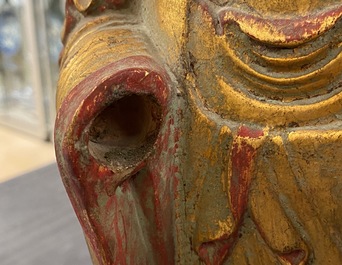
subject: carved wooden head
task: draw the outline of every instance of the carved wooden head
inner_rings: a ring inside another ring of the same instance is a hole
[[[63,39],[64,47],[60,61],[61,69],[57,98],[58,112],[55,137],[56,152],[62,178],[83,229],[94,263],[103,265],[126,264],[286,264],[342,264],[342,163],[342,93],[342,6],[340,0],[255,1],[229,0],[137,0],[87,1],[67,0]]]

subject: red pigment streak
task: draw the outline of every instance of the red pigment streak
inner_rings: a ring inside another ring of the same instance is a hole
[[[157,230],[155,240],[154,244],[156,249],[158,250],[158,254],[156,255],[161,259],[159,260],[160,264],[172,264],[169,259],[167,254],[168,254],[166,243],[160,235],[167,233],[167,231],[163,230],[166,228],[165,224],[166,224],[168,220],[164,220],[168,217],[164,215],[165,207],[169,207],[169,205],[167,204],[162,203],[161,200],[159,192],[160,188],[160,176],[153,174],[152,179],[153,183],[154,195],[155,195],[154,200],[154,205],[155,213],[154,211],[156,228]],[[164,199],[166,198],[161,198]]]
[[[111,8],[119,6],[124,4],[128,1],[124,0],[106,0],[106,2]]]
[[[175,173],[177,172],[178,168],[172,165],[168,165],[167,161],[172,158],[176,148],[169,148],[168,153],[169,155],[171,150],[170,158],[165,160],[160,160],[160,153],[168,148],[171,132],[170,127],[171,119],[168,123],[168,128],[164,135],[160,139],[158,146],[158,154],[153,160],[149,161],[151,171],[150,174],[154,196],[153,205],[154,203],[154,221],[157,231],[153,231],[153,239],[151,243],[157,251],[156,256],[158,260],[158,264],[174,264],[173,241],[172,234],[168,228],[172,226],[172,217],[170,209],[172,209],[171,205],[170,205],[173,200],[172,195],[169,191],[171,190],[170,185],[173,185],[172,181],[175,177]],[[162,176],[160,172],[165,172]]]
[[[306,255],[304,250],[300,249],[298,249],[285,254],[281,254],[280,257],[284,260],[288,262],[292,265],[298,265],[304,260]]]
[[[248,127],[246,126],[241,126],[238,131],[238,133],[237,133],[239,137],[250,138],[258,138],[264,136],[264,132],[262,130]]]
[[[167,76],[161,68],[159,68],[153,60],[147,57],[131,57],[108,65],[94,73],[89,77],[85,79],[72,90],[62,104],[58,112],[55,129],[55,141],[57,158],[63,181],[66,187],[78,187],[68,192],[71,201],[87,236],[91,241],[92,246],[99,261],[103,259],[108,261],[112,259],[111,252],[105,237],[102,225],[98,222],[94,215],[90,214],[97,206],[97,196],[101,191],[95,190],[96,185],[112,176],[111,170],[100,165],[92,158],[88,152],[84,152],[79,146],[87,146],[88,137],[85,130],[92,120],[99,113],[109,104],[114,100],[118,100],[117,91],[112,89],[116,85],[120,85],[126,93],[148,93],[153,95],[164,110],[164,114],[166,114],[169,90],[167,86]],[[118,246],[118,252],[124,252],[123,246]],[[120,256],[124,258],[127,253]]]
[[[170,246],[172,241],[168,241],[164,240],[165,235],[168,235],[171,231],[167,228],[171,226],[167,222],[171,221],[171,216],[162,212],[170,209],[170,205],[161,204],[160,193],[160,187],[155,187],[155,185],[159,185],[157,179],[161,178],[159,172],[149,172],[146,177],[142,178],[143,182],[139,183],[139,187],[137,187],[135,191],[138,195],[138,199],[142,202],[141,207],[145,217],[151,224],[148,229],[149,238],[148,239],[154,251],[153,255],[154,255],[157,261],[157,264],[174,264],[173,259],[173,247]],[[155,161],[153,163],[159,163],[161,162]]]
[[[175,128],[174,137],[174,141],[177,142],[180,140],[182,134],[181,130],[177,128],[176,130]]]
[[[174,250],[172,233],[169,228],[172,227],[172,208],[171,204],[173,201],[173,194],[169,192],[174,188],[170,185],[174,185],[173,181],[178,168],[171,164],[168,163],[173,160],[173,156],[176,151],[176,147],[169,147],[172,137],[172,128],[175,119],[171,118],[165,123],[166,129],[158,139],[156,146],[157,148],[155,156],[149,161],[149,167],[150,171],[149,178],[151,179],[154,198],[153,196],[154,214],[154,222],[156,231],[151,232],[153,239],[151,242],[156,252],[157,264],[174,264]],[[162,153],[166,154],[168,155],[161,160]]]
[[[101,6],[97,9],[99,9],[99,12],[103,12],[106,11],[107,7],[108,6]]]
[[[228,254],[232,248],[233,243],[233,237],[229,240],[221,240],[204,243],[200,246],[199,253],[198,253],[201,258],[205,263],[207,265],[219,265],[223,263],[227,257]]]
[[[76,14],[79,12],[77,12],[73,2],[73,0],[68,0],[66,1],[65,10],[65,16],[63,33],[62,40],[63,44],[65,44],[68,36],[69,34],[75,26],[79,19],[75,17],[75,12]]]
[[[115,242],[115,263],[112,264],[127,264],[126,259],[127,252],[125,246],[127,242],[126,233],[119,228],[119,222],[124,222],[123,218],[120,212],[120,210],[117,210],[115,216],[116,221],[114,223],[113,221],[114,234],[116,239]],[[122,220],[117,220],[120,219]]]
[[[232,154],[232,174],[230,192],[232,206],[232,210],[237,222],[239,222],[245,210],[247,204],[248,196],[248,192],[252,176],[252,169],[257,150],[251,144],[252,139],[256,139],[263,135],[263,131],[249,128],[245,126],[241,126],[238,131],[237,137],[239,140],[239,142],[235,141],[233,145]]]

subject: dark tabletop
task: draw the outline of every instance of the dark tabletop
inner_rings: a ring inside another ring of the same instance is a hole
[[[0,265],[90,265],[91,263],[89,255],[81,229],[67,196],[60,178],[56,165],[54,164],[48,166],[0,184]]]

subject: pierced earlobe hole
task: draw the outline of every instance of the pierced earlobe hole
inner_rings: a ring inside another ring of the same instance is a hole
[[[131,94],[117,100],[99,114],[94,120],[90,126],[89,131],[89,143],[88,147],[91,155],[97,160],[117,172],[126,170],[135,166],[144,160],[151,152],[158,135],[160,128],[162,113],[162,109],[155,99],[152,95],[143,95]]]

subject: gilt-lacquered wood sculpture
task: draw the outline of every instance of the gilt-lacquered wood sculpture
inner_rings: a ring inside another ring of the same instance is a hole
[[[268,264],[301,265],[305,264],[326,265],[342,264],[342,4],[339,0],[67,0],[63,37],[64,47],[60,62],[61,69],[57,97],[58,112],[55,136],[57,158],[62,178],[85,235],[94,264],[108,265],[121,264],[206,264],[263,265]]]

